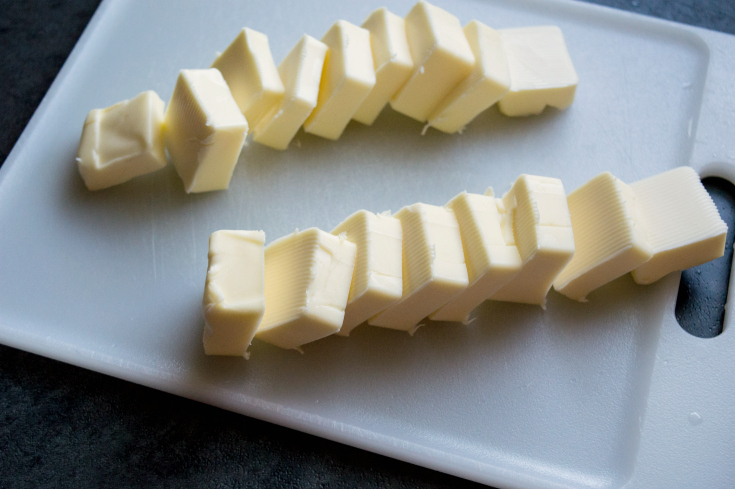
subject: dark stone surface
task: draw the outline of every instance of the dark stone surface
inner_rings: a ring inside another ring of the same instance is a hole
[[[396,488],[480,487],[460,479],[345,446],[3,346],[0,346],[0,488],[89,487],[272,487],[326,488],[331,487]],[[0,161],[4,161],[96,8],[98,1],[25,1],[0,0]],[[695,1],[593,0],[597,3],[735,34],[735,3],[730,0]],[[719,271],[693,271],[700,281],[709,282],[712,272],[722,284],[730,265],[710,265]],[[733,226],[732,196],[726,191],[721,201],[728,202],[728,225]],[[700,320],[695,320],[694,334],[709,335],[717,329],[703,330]],[[719,297],[711,316],[721,318]],[[709,189],[717,196],[723,192],[716,184]],[[686,313],[677,312],[681,322],[686,323]],[[696,281],[685,280],[696,293]]]

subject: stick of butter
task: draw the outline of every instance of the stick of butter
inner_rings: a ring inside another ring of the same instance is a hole
[[[356,245],[341,237],[329,234],[314,227],[287,236],[273,242],[265,250],[265,291],[266,311],[254,337],[286,349],[297,349],[302,345],[338,332],[342,325],[355,263]]]
[[[633,270],[632,274],[635,281],[640,284],[651,284],[671,272],[697,266],[711,260],[721,257],[724,253],[727,231],[727,226],[721,218],[714,203],[701,182],[696,172],[690,167],[680,167],[630,184],[645,222],[649,242],[653,250],[653,255],[650,260]]]
[[[317,105],[304,124],[305,132],[334,140],[339,138],[357,110],[373,88],[376,82],[369,31],[340,19],[329,29],[322,39],[329,49],[325,58],[320,84]]]
[[[509,66],[511,84],[509,92],[499,101],[499,110],[507,116],[527,116],[541,113],[547,105],[560,109],[565,109],[573,102],[578,82],[578,77],[568,52],[561,30],[555,26],[540,26],[499,30]]]
[[[440,103],[464,78],[470,74],[475,64],[474,56],[458,19],[451,14],[424,1],[419,1],[405,17],[407,38],[414,65],[414,72],[402,89],[391,99],[390,103],[394,110],[420,121],[424,122]]]
[[[90,111],[85,121],[76,159],[79,172],[89,190],[99,190],[125,182],[137,176],[152,172],[164,167],[167,162],[164,148],[163,131],[164,103],[154,91],[146,91],[132,99],[123,101],[104,109],[95,109]]]
[[[458,220],[469,279],[469,286],[443,306],[429,316],[430,319],[440,321],[454,321],[467,323],[470,313],[519,273],[522,265],[521,257],[515,244],[506,242],[501,227],[500,214],[491,188],[486,195],[470,194],[466,192],[460,193],[447,204],[454,212]]]
[[[556,291],[572,299],[584,302],[590,292],[627,273],[651,259],[653,251],[647,237],[646,226],[639,211],[633,189],[608,172],[604,172],[570,193],[567,199],[574,235],[575,252],[573,258],[557,277],[553,284]]]
[[[321,75],[326,54],[328,49],[326,45],[310,36],[305,34],[279,65],[278,71],[285,88],[285,93],[281,103],[272,108],[254,128],[253,140],[261,144],[284,151],[317,104]]]
[[[520,175],[509,191],[498,201],[506,242],[516,244],[523,263],[520,272],[490,298],[493,300],[535,304],[545,308],[547,294],[557,276],[573,257],[575,248],[571,222],[566,196],[561,180],[554,178],[526,175]]]
[[[206,355],[231,355],[249,357],[247,350],[255,334],[265,309],[264,288],[264,245],[265,235],[263,231],[241,231],[221,230],[211,234],[209,241],[209,262],[203,300],[203,310],[205,322],[203,338],[204,347]]]
[[[439,105],[429,117],[428,123],[433,127],[447,133],[452,133],[460,131],[478,115],[497,102],[508,92],[510,85],[510,77],[505,52],[502,46],[499,33],[487,26],[473,19],[463,30],[475,57],[476,61],[475,67],[470,75],[463,80]]]
[[[281,103],[284,95],[284,87],[273,59],[266,35],[248,28],[243,28],[229,46],[216,58],[211,67],[219,70],[227,83],[234,98],[240,110],[244,115],[250,126],[254,127],[271,108]]]
[[[248,123],[240,111],[221,73],[217,69],[181,70],[165,115],[164,124],[165,144],[174,165],[183,182],[187,193],[227,189],[245,139],[248,131]]]
[[[370,32],[373,63],[376,79],[375,85],[368,96],[362,103],[354,115],[352,119],[367,125],[372,125],[378,116],[389,101],[403,86],[412,74],[414,67],[408,44],[404,19],[394,14],[383,7],[374,11],[361,26]]]
[[[343,324],[338,334],[347,337],[351,330],[387,308],[401,299],[403,287],[402,274],[402,233],[400,220],[385,213],[377,215],[369,211],[361,210],[351,215],[333,230],[331,234],[338,235],[345,234],[346,239],[356,244],[357,248],[355,267]]]
[[[459,227],[456,217],[451,209],[420,203],[402,208],[395,216],[401,223],[403,235],[402,263],[403,293],[401,300],[367,321],[371,325],[406,331],[412,334],[420,321],[455,297],[469,285],[468,275]]]

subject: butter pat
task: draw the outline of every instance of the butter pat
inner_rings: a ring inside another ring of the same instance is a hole
[[[183,182],[187,193],[227,189],[248,130],[248,123],[240,111],[221,73],[215,69],[181,70],[165,115],[164,124],[165,143],[174,165]]]
[[[635,196],[631,188],[608,172],[604,172],[570,193],[567,199],[574,235],[575,252],[573,258],[557,277],[553,287],[560,293],[574,300],[585,301],[590,292],[627,273],[651,259],[652,249],[648,241],[645,224],[638,209]]]
[[[390,102],[393,109],[423,123],[440,103],[464,78],[470,74],[475,64],[474,56],[458,19],[449,13],[424,1],[419,1],[405,17],[407,38],[414,65],[414,72],[404,86]]]
[[[304,123],[305,132],[334,140],[338,139],[357,110],[373,88],[376,82],[369,31],[345,21],[341,20],[333,25],[321,40],[329,49],[324,63],[316,107]]]
[[[338,332],[342,325],[355,263],[356,245],[342,238],[314,228],[289,235],[272,243],[265,250],[265,298],[267,307],[255,337],[285,349],[296,349],[302,345]]]
[[[498,202],[504,234],[508,243],[513,242],[517,247],[523,264],[519,273],[497,292],[492,296],[493,300],[535,304],[545,308],[546,296],[555,279],[572,258],[575,248],[571,222],[566,196],[560,179],[527,175],[521,175],[506,194]]]
[[[234,98],[240,110],[244,115],[250,126],[255,126],[264,115],[273,107],[281,103],[284,93],[284,87],[273,59],[266,35],[244,27],[228,47],[215,60],[211,67],[218,69],[227,83]]]
[[[420,321],[456,296],[469,285],[469,281],[458,223],[453,211],[449,209],[420,203],[402,208],[395,216],[401,223],[403,235],[402,263],[403,293],[401,300],[368,321],[371,325],[407,331],[413,333]]]
[[[402,275],[402,234],[400,220],[387,214],[375,214],[362,210],[351,215],[331,232],[335,235],[344,235],[346,239],[357,246],[355,268],[353,275],[343,324],[338,334],[347,337],[351,330],[401,299],[403,286]]]
[[[521,257],[515,245],[506,241],[501,228],[500,214],[491,188],[486,196],[461,192],[446,205],[453,210],[458,220],[469,279],[469,286],[435,312],[429,316],[431,320],[467,322],[471,312],[519,273],[522,265]]]
[[[383,7],[374,11],[361,26],[370,32],[373,63],[376,80],[375,85],[352,118],[366,125],[372,125],[378,116],[389,101],[403,86],[412,74],[414,67],[408,44],[404,19],[394,14]]]
[[[205,321],[205,328],[203,338],[204,347],[206,355],[231,355],[248,357],[247,349],[255,334],[265,309],[264,288],[264,246],[265,234],[261,231],[238,231],[222,230],[211,234],[209,241],[209,263],[203,300],[203,310]]]
[[[463,80],[439,105],[430,116],[428,121],[431,126],[446,133],[453,133],[461,130],[478,115],[501,99],[508,92],[510,85],[510,78],[507,61],[498,32],[473,19],[463,29],[476,61],[475,67],[470,75]]]
[[[539,26],[499,30],[507,58],[511,81],[510,90],[499,102],[499,108],[502,113],[509,116],[523,116],[541,113],[547,105],[560,109],[565,109],[573,102],[578,82],[578,77],[568,52],[561,30],[555,26]]]
[[[95,109],[90,112],[85,120],[76,160],[79,172],[89,190],[98,190],[125,182],[137,176],[152,172],[164,167],[167,162],[164,148],[163,131],[164,103],[154,91],[146,91],[133,98],[104,109]]]
[[[661,174],[650,177],[631,184],[639,208],[646,225],[648,239],[653,251],[651,259],[637,268],[632,273],[634,280],[640,284],[651,284],[671,272],[686,269],[723,256],[727,231],[727,226],[722,220],[715,205],[700,180],[696,172],[690,167],[680,167]]]
[[[317,102],[323,65],[328,48],[325,44],[305,34],[277,68],[285,88],[285,93],[281,103],[272,108],[270,112],[261,119],[254,129],[253,139],[257,142],[276,149],[285,150],[304,122],[316,106]]]

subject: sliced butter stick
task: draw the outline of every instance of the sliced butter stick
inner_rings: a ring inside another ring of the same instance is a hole
[[[253,133],[253,140],[261,144],[280,150],[285,150],[304,122],[316,106],[317,102],[323,65],[328,48],[325,44],[305,34],[279,65],[278,70],[285,88],[285,93],[281,103],[272,108],[270,112],[264,116],[255,127]]]
[[[498,103],[501,113],[510,116],[527,116],[541,113],[547,105],[560,109],[565,109],[573,102],[578,82],[578,77],[568,52],[561,30],[555,26],[541,26],[499,30],[506,55],[510,74],[510,90]]]
[[[433,320],[467,322],[472,311],[483,302],[488,299],[520,271],[522,264],[521,257],[515,245],[506,241],[501,228],[500,215],[491,188],[485,196],[463,192],[451,200],[447,206],[453,210],[458,220],[469,278],[469,286],[443,306],[428,317]]]
[[[183,182],[187,193],[227,189],[245,139],[248,131],[248,124],[235,102],[225,81],[219,71],[215,69],[181,70],[165,115],[164,124],[165,144],[174,165]]]
[[[467,287],[469,283],[459,227],[454,213],[451,209],[420,203],[402,208],[395,216],[401,222],[403,237],[403,294],[402,299],[368,321],[371,325],[406,331],[413,333],[418,326],[420,321],[449,301]]]
[[[209,241],[209,260],[203,302],[205,325],[203,337],[204,348],[207,355],[232,355],[248,357],[247,350],[255,334],[265,309],[264,288],[264,246],[265,234],[261,231],[240,231],[222,230],[211,234]]]
[[[284,94],[284,87],[273,59],[266,35],[248,28],[243,28],[229,46],[216,58],[211,67],[219,70],[227,83],[235,101],[251,127],[255,126],[270,109],[281,102]]]
[[[509,191],[498,202],[507,243],[513,242],[517,247],[523,263],[520,272],[490,298],[493,300],[515,302],[539,305],[545,308],[547,294],[557,276],[572,258],[575,248],[570,215],[562,182],[555,178],[521,175],[517,179]]]
[[[567,199],[574,233],[575,252],[573,258],[557,277],[553,287],[560,293],[574,300],[585,301],[590,292],[627,273],[651,259],[652,250],[647,237],[646,226],[642,218],[632,189],[609,172],[604,172],[569,194]]]
[[[362,210],[351,215],[331,232],[335,235],[343,235],[357,246],[356,262],[343,324],[338,334],[346,337],[356,327],[401,299],[403,286],[402,275],[402,239],[401,224],[398,219],[386,214],[377,214]]]
[[[414,72],[401,90],[391,99],[391,105],[394,110],[424,123],[440,102],[473,70],[475,62],[474,56],[458,19],[451,14],[424,1],[419,1],[405,17],[406,30],[410,51],[414,64]]]
[[[394,14],[383,7],[374,11],[361,26],[370,32],[374,68],[376,76],[376,83],[366,99],[362,103],[354,115],[352,119],[367,125],[372,125],[390,99],[401,89],[413,72],[414,65],[409,49],[404,19]]]
[[[463,30],[475,57],[476,61],[475,67],[470,75],[465,78],[439,105],[429,117],[428,123],[433,127],[447,133],[452,133],[460,131],[478,115],[500,100],[508,92],[510,85],[510,78],[507,61],[498,32],[477,21],[473,20],[465,26]]]
[[[334,140],[339,138],[357,110],[373,88],[376,82],[369,31],[345,21],[341,20],[333,25],[322,38],[322,42],[329,48],[324,64],[320,84],[317,105],[311,114],[304,123],[305,132]]]
[[[265,292],[266,310],[256,333],[256,338],[286,349],[297,349],[302,345],[338,332],[342,325],[355,263],[356,245],[341,237],[335,236],[314,227],[279,239],[267,246],[265,250]]]
[[[167,162],[164,147],[163,131],[164,103],[154,91],[146,91],[132,99],[120,102],[108,108],[91,110],[85,121],[76,159],[79,172],[89,190],[97,190],[123,183],[137,176],[152,172],[164,167]]]
[[[701,182],[696,172],[690,167],[681,167],[639,181],[631,184],[639,209],[646,224],[647,236],[653,252],[651,259],[634,270],[632,274],[635,281],[641,284],[648,284],[656,281],[671,272],[696,266],[721,257],[724,253],[727,231],[727,226],[721,218],[714,203]]]

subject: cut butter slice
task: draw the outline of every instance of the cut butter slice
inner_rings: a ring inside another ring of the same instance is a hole
[[[248,131],[248,123],[238,107],[221,73],[217,69],[181,70],[165,115],[164,124],[165,143],[174,165],[183,182],[187,193],[227,189],[245,139]]]
[[[540,114],[547,105],[560,109],[565,109],[573,102],[578,82],[578,77],[568,52],[561,30],[555,26],[539,26],[498,30],[506,53],[510,76],[510,90],[499,102],[499,108],[502,113],[509,116],[522,116]]]
[[[557,277],[553,287],[560,293],[574,300],[585,301],[590,292],[627,273],[649,260],[652,255],[652,249],[648,241],[646,228],[636,203],[636,198],[631,188],[608,172],[604,172],[569,194],[567,199],[574,235],[575,252],[573,258]]]
[[[394,110],[424,123],[440,102],[473,70],[475,62],[474,56],[458,19],[451,14],[424,1],[419,1],[405,17],[407,38],[414,65],[414,72],[401,90],[392,98],[390,103]]]
[[[248,28],[243,28],[229,46],[216,58],[211,67],[219,70],[227,83],[234,99],[251,127],[255,126],[264,115],[273,107],[280,103],[284,94],[284,87],[273,59],[266,35]]]
[[[401,222],[403,237],[402,260],[403,292],[402,299],[368,321],[371,325],[406,331],[413,333],[420,321],[449,301],[467,287],[469,282],[458,221],[451,209],[420,203],[402,208],[395,216]]]
[[[348,241],[355,243],[357,247],[355,267],[343,324],[338,334],[346,337],[356,327],[401,299],[403,286],[402,275],[402,239],[401,224],[398,219],[386,214],[377,214],[362,210],[351,215],[331,232],[335,235],[344,235]]]
[[[376,79],[375,85],[353,116],[354,120],[367,125],[372,125],[390,99],[401,89],[413,72],[414,66],[409,49],[404,19],[394,14],[383,7],[374,11],[361,26],[370,32],[373,63]]]
[[[322,42],[329,47],[324,63],[320,84],[317,105],[304,124],[305,132],[334,140],[339,138],[357,110],[373,88],[376,82],[369,31],[341,19],[333,25],[322,38]]]
[[[209,241],[209,260],[203,302],[205,325],[203,337],[204,348],[207,355],[231,355],[248,357],[247,351],[265,310],[264,289],[264,246],[265,234],[261,231],[240,231],[222,230],[211,234]]]
[[[632,273],[634,280],[640,284],[651,284],[671,272],[686,269],[723,256],[727,232],[727,226],[721,218],[713,201],[702,184],[698,175],[691,167],[680,167],[631,184],[639,208],[646,225],[647,235],[653,251],[651,259],[637,268]]]
[[[164,103],[154,91],[146,91],[132,99],[123,101],[104,109],[95,109],[90,111],[85,121],[76,159],[79,172],[89,190],[99,190],[125,182],[137,176],[152,172],[164,167],[167,162],[164,148],[163,131]]]
[[[471,312],[519,273],[522,265],[521,257],[515,244],[506,241],[501,228],[500,214],[492,190],[488,189],[487,195],[470,194],[463,191],[447,204],[454,212],[458,220],[469,279],[469,286],[435,312],[428,317],[433,320],[467,322]]]
[[[501,42],[499,33],[493,29],[473,19],[463,30],[475,57],[476,63],[472,73],[463,80],[439,105],[429,117],[428,123],[433,127],[447,133],[452,133],[460,131],[478,115],[497,102],[508,92],[510,85],[510,78],[506,57]]]
[[[493,300],[535,304],[545,308],[547,294],[557,276],[572,258],[575,248],[570,216],[565,192],[561,180],[554,178],[526,175],[519,176],[509,191],[498,202],[505,236],[508,243],[513,242],[517,247],[523,263],[520,272],[490,298]]]
[[[286,349],[296,349],[300,346],[338,332],[342,325],[355,263],[356,245],[341,237],[335,236],[314,227],[279,239],[267,246],[265,250],[265,292],[266,310],[256,333],[256,338]]]
[[[271,108],[270,112],[263,117],[255,127],[253,133],[253,140],[261,144],[280,150],[285,150],[301,126],[311,113],[317,104],[321,75],[327,49],[327,45],[305,34],[279,65],[278,70],[285,88],[285,93],[281,103]]]

